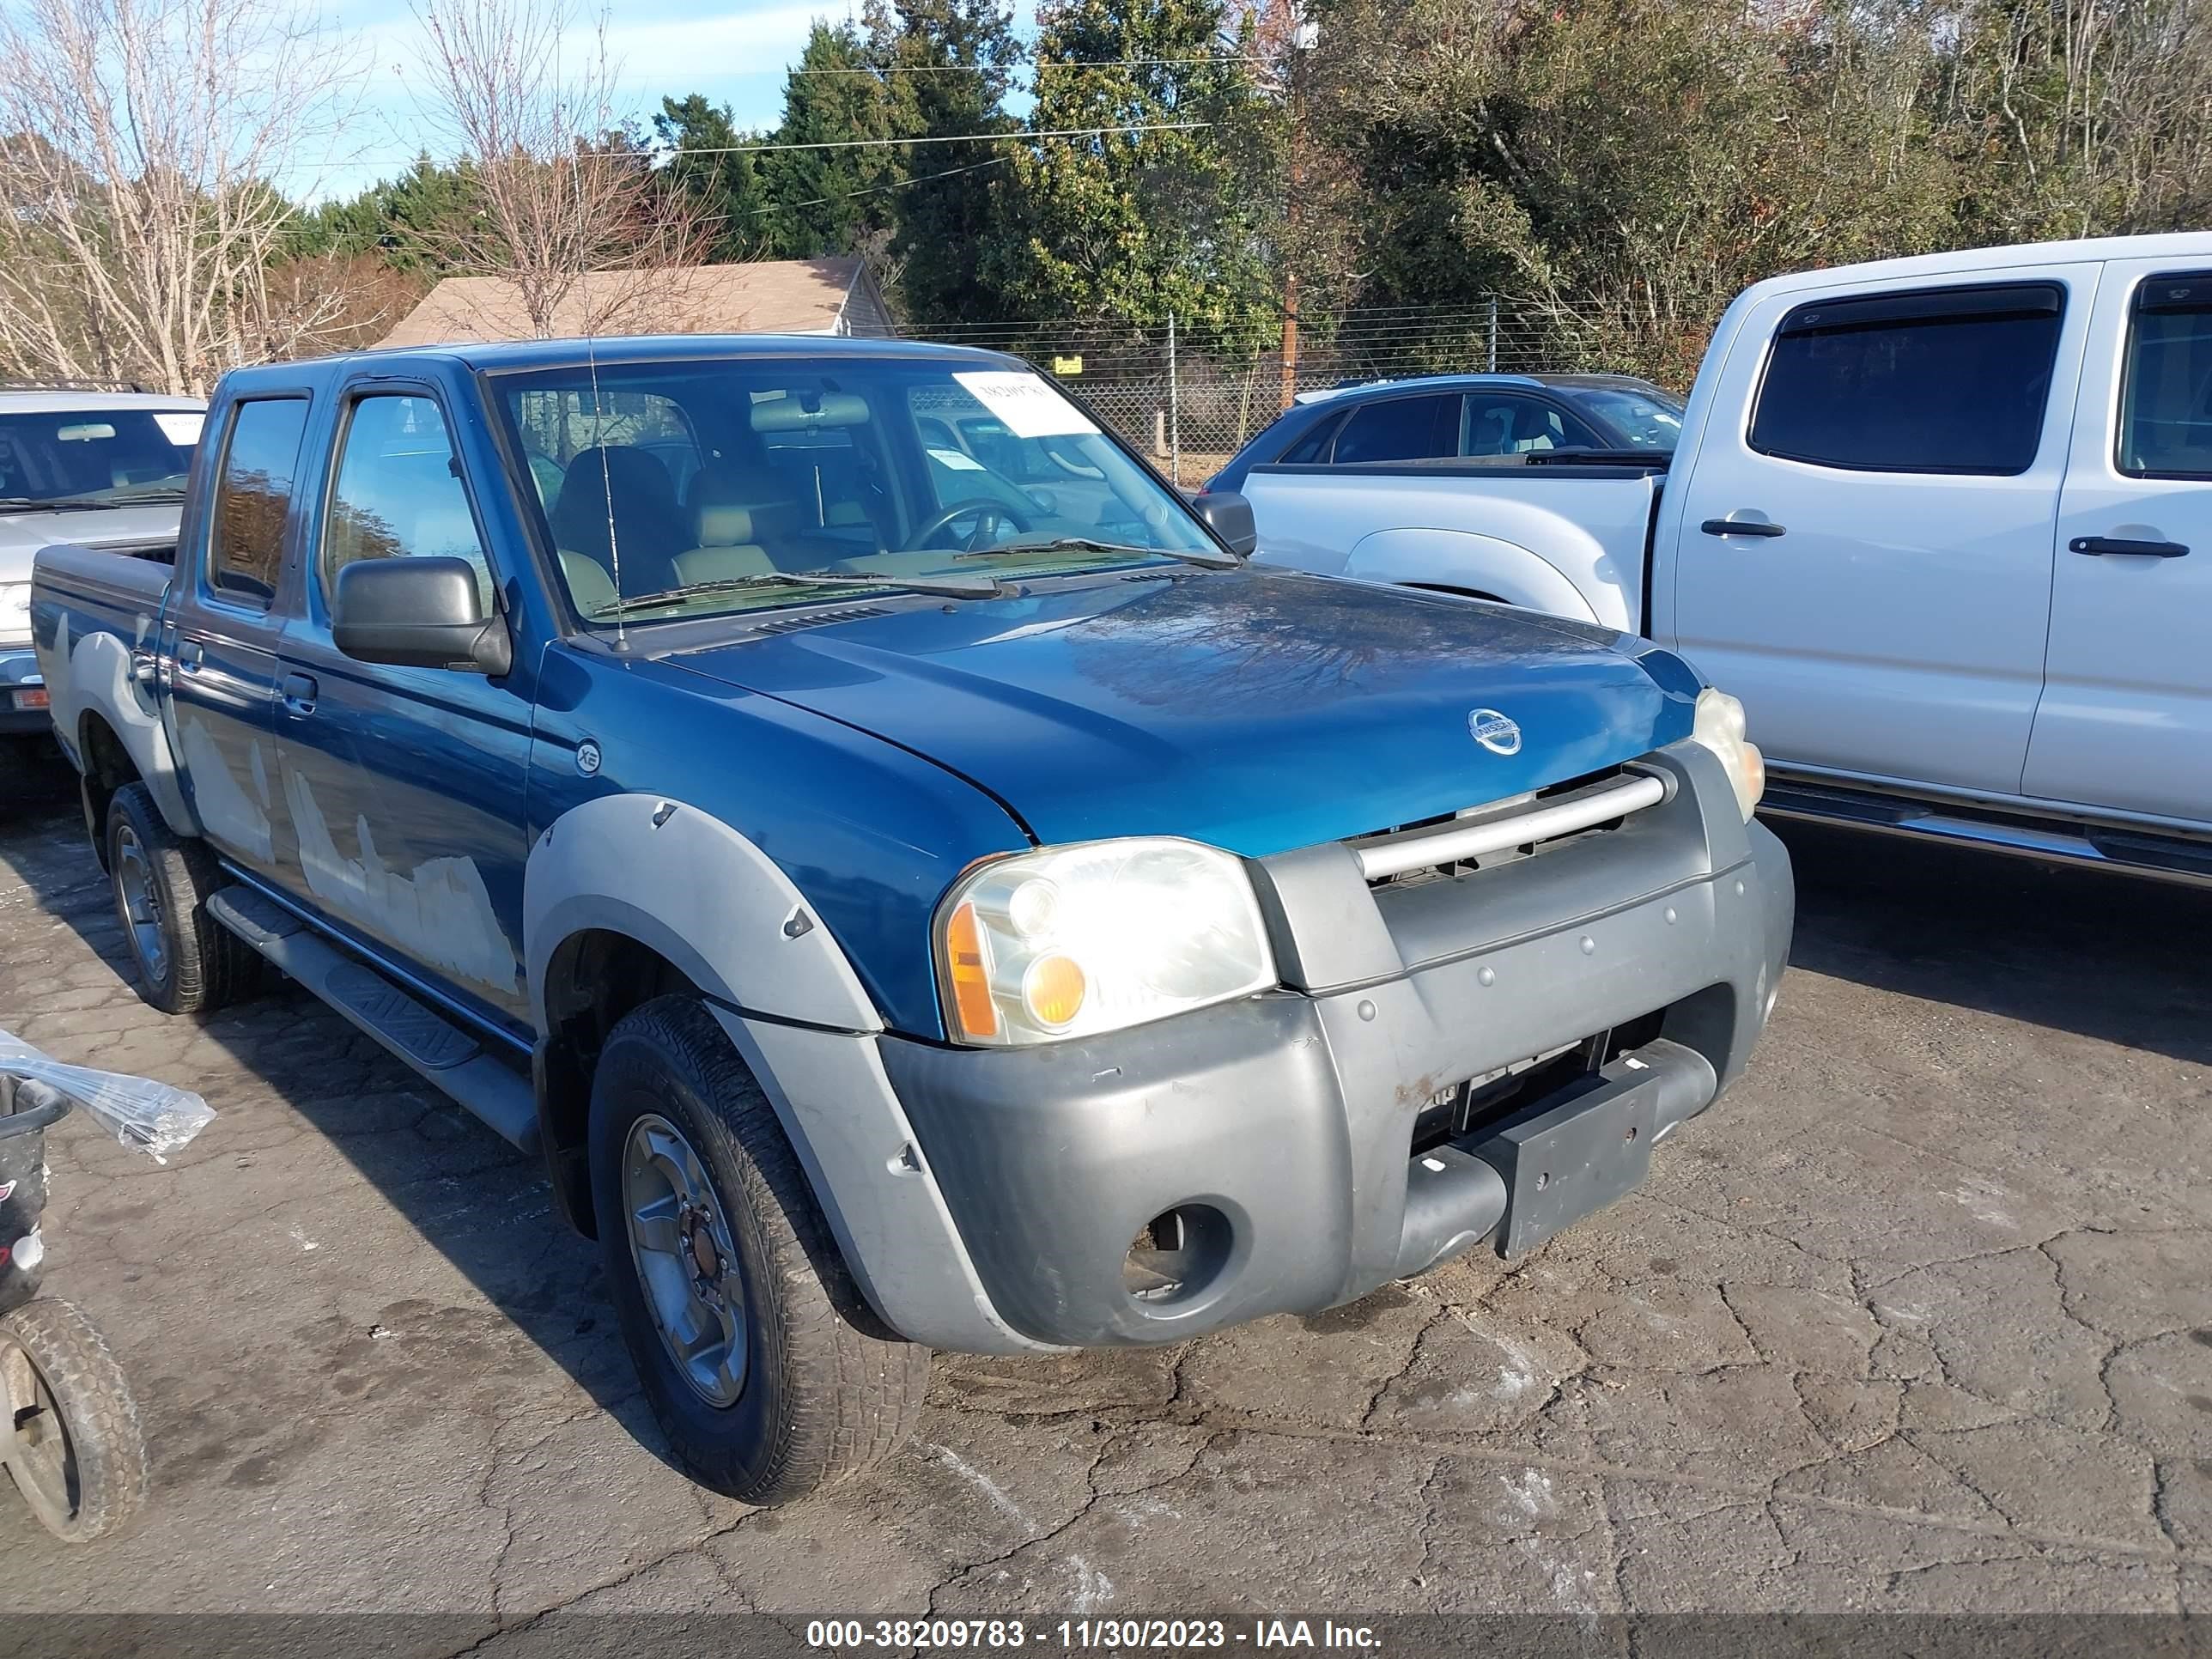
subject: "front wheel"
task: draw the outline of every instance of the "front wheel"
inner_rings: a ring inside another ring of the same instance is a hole
[[[594,1070],[588,1132],[597,1229],[617,1318],[653,1409],[682,1467],[703,1486],[765,1506],[793,1501],[881,1461],[904,1443],[919,1413],[930,1364],[927,1349],[860,1328],[867,1316],[798,1160],[770,1104],[708,1011],[693,997],[671,995],[647,1003],[617,1024]]]
[[[149,1467],[136,1405],[125,1378],[97,1329],[70,1303],[40,1297],[0,1319],[0,1390],[9,1414],[0,1452],[14,1483],[43,1526],[65,1543],[83,1543],[118,1532],[135,1520],[146,1498]]]

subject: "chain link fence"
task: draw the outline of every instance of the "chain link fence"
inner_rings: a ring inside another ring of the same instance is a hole
[[[1597,312],[1531,307],[1501,298],[1460,307],[1361,310],[1306,320],[1293,345],[1273,339],[1262,346],[1212,330],[1075,322],[960,324],[904,328],[905,337],[1012,351],[1028,359],[1085,401],[1103,421],[1186,488],[1200,484],[1301,393],[1365,380],[1444,373],[1618,372],[1646,374],[1664,384],[1682,377],[1670,369],[1681,351],[1655,354],[1649,344]]]

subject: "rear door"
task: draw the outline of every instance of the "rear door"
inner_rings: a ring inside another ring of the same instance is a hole
[[[2212,265],[2136,260],[2106,264],[2098,294],[2059,514],[2045,682],[2028,754],[2026,793],[2107,810],[2212,823]]]
[[[338,652],[329,631],[337,572],[353,559],[451,555],[476,564],[489,615],[502,600],[443,399],[431,386],[374,380],[354,384],[342,394],[327,477],[316,501],[302,561],[306,601],[282,637],[277,732],[297,854],[280,873],[283,884],[380,957],[476,1018],[520,1030],[528,1014],[521,954],[522,879],[527,849],[524,793],[532,713],[524,672],[495,682],[474,672],[360,663]]]
[[[183,766],[183,787],[209,842],[240,865],[264,875],[274,870],[283,807],[276,794],[276,769],[273,710],[278,675],[276,642],[284,622],[276,603],[289,545],[297,534],[293,500],[310,404],[305,394],[242,398],[225,414],[208,501],[179,538],[179,568],[190,575],[184,603],[177,606],[169,674],[171,732]]]
[[[1746,702],[1753,736],[1778,763],[1999,794],[2018,793],[2042,678],[2051,579],[2051,535],[2096,266],[2003,270],[1778,295],[1753,306],[1715,392],[1713,417],[1667,486],[1683,498],[1665,520],[1674,527],[1676,642],[1714,682]]]

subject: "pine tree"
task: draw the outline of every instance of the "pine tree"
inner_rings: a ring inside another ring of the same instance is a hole
[[[915,136],[934,138],[1016,131],[1018,127],[1002,107],[1023,52],[1012,32],[1011,7],[996,0],[872,0],[866,17],[872,52],[884,67],[902,126]],[[1003,142],[926,143],[908,151],[907,183],[896,192],[896,228],[890,247],[898,295],[908,315],[921,322],[942,322],[997,316],[994,301],[976,276],[975,251],[994,226],[993,177],[1012,161],[1012,147]]]
[[[1274,116],[1250,73],[1243,35],[1228,33],[1223,0],[1048,0],[1039,8],[1034,129],[1041,131],[1206,124],[1194,131],[1108,131],[1098,136],[1040,139],[1022,151],[997,193],[1004,208],[980,260],[983,275],[1032,319],[1079,316],[1156,326],[1170,314],[1228,339],[1272,337],[1277,319],[1261,228],[1261,194],[1240,161]]]
[[[663,98],[661,112],[652,119],[656,145],[678,152],[665,165],[665,183],[689,194],[707,220],[713,240],[708,258],[717,263],[775,256],[780,228],[775,220],[773,201],[760,175],[759,155],[732,152],[747,144],[768,142],[762,135],[737,129],[730,107],[714,104],[695,93],[681,100]]]
[[[897,146],[869,143],[855,148],[792,149],[770,151],[762,157],[758,173],[774,207],[775,240],[783,257],[805,258],[858,252],[878,259],[888,244],[896,207],[895,190],[906,175],[906,157]],[[784,117],[773,141],[782,145],[843,144],[902,136],[909,124],[857,29],[817,21],[801,58],[787,79]]]

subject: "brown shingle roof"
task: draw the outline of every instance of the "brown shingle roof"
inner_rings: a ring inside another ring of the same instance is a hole
[[[831,333],[849,301],[873,285],[859,258],[843,257],[593,273],[562,298],[550,332],[562,337],[588,333]],[[380,343],[386,346],[420,346],[526,338],[532,332],[516,289],[497,276],[444,278]]]

